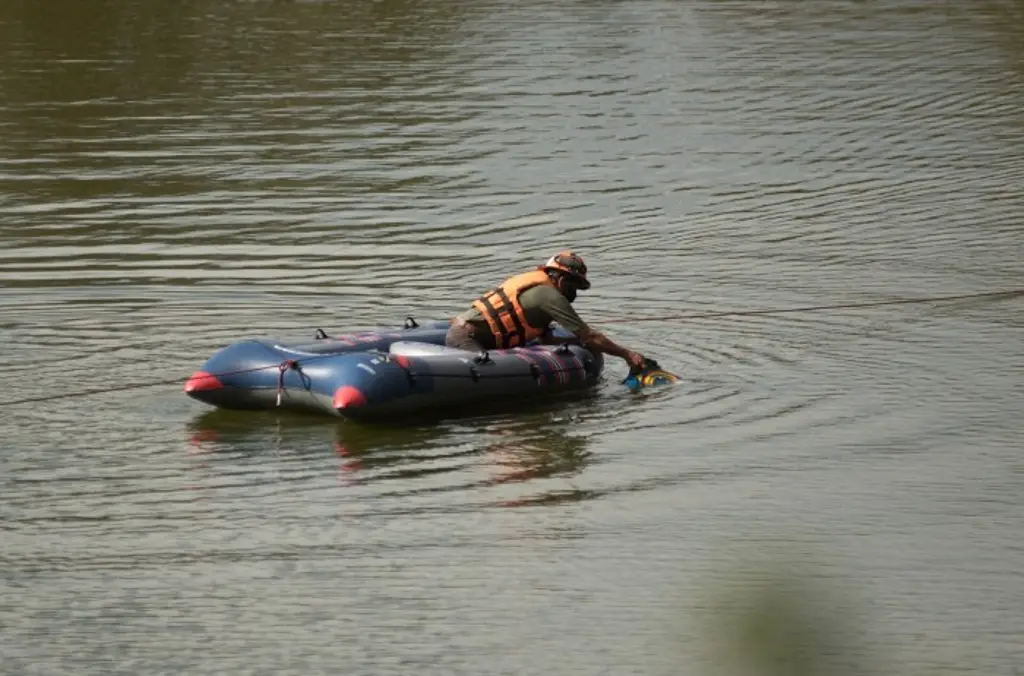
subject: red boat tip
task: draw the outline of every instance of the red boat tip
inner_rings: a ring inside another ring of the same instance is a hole
[[[213,390],[224,387],[223,383],[215,376],[203,371],[197,371],[187,380],[184,386],[184,391],[188,393]]]
[[[337,389],[334,395],[333,404],[336,409],[340,409],[356,407],[363,405],[367,402],[366,398],[360,390],[352,386],[345,385]]]

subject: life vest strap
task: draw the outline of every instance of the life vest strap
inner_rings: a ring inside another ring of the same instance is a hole
[[[516,307],[509,298],[504,289],[499,287],[496,292],[502,303],[501,309],[509,315],[515,328],[515,333],[512,337],[516,338],[515,343],[517,344],[523,341],[526,335],[526,331],[516,311]],[[510,343],[509,339],[505,339]]]
[[[487,292],[480,297],[479,302],[485,307],[484,317],[493,332],[497,328],[498,334],[494,336],[496,347],[503,348],[508,340],[508,329],[501,320],[497,310],[491,302],[491,297],[497,295],[497,291],[492,289]]]

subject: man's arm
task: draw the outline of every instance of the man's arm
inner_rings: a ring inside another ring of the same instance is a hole
[[[641,367],[643,363],[642,355],[619,345],[599,331],[592,329],[581,319],[567,299],[559,293],[557,297],[552,296],[552,301],[546,309],[553,320],[578,337],[580,342],[590,349],[622,358],[631,366]],[[566,341],[550,337],[550,329],[544,338],[544,342],[554,343]]]
[[[582,344],[597,351],[619,357],[629,362],[632,356],[637,354],[630,350],[617,344],[601,332],[584,325],[576,334],[579,338]]]

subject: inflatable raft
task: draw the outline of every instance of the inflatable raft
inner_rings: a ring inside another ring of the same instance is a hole
[[[185,382],[184,391],[193,399],[224,409],[272,410],[277,409],[313,412],[358,421],[402,418],[413,414],[444,409],[456,413],[480,403],[496,403],[518,399],[532,399],[590,388],[598,383],[604,364],[603,356],[575,344],[545,345],[536,344],[478,353],[444,346],[449,321],[431,321],[422,326],[409,317],[401,330],[355,332],[332,337],[319,330],[313,343],[287,344],[265,339],[244,340],[222,348]],[[573,336],[557,326],[554,335],[568,340]]]

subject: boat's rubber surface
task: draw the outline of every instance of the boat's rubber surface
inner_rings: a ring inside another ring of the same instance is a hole
[[[259,339],[240,341],[217,351],[185,384],[185,392],[194,399],[225,409],[275,409],[300,410],[362,421],[397,418],[422,412],[442,410],[456,414],[474,404],[528,399],[592,387],[599,381],[604,365],[603,357],[578,345],[530,345],[520,348],[476,353],[443,346],[448,322],[428,322],[424,327],[407,320],[406,328],[396,331],[361,331],[294,345]],[[568,339],[572,335],[557,328],[555,335]]]

